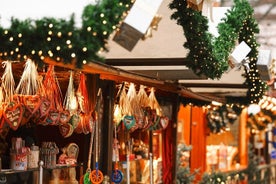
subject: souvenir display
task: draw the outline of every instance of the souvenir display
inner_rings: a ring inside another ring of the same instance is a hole
[[[95,184],[100,184],[103,180],[103,174],[99,169],[98,161],[99,157],[99,122],[98,120],[99,116],[98,112],[100,111],[100,105],[102,96],[101,87],[98,92],[97,97],[96,108],[94,112],[95,114],[95,170],[91,171],[91,174],[90,172],[89,177],[92,183]]]
[[[41,100],[39,92],[43,92],[41,91],[43,90],[38,88],[43,86],[39,85],[40,79],[37,71],[37,67],[35,63],[31,59],[27,59],[26,64],[25,62],[25,67],[20,80],[15,91],[15,94],[14,99],[15,99],[21,103],[24,111],[21,123],[21,125],[28,123],[31,118],[35,117],[35,114],[38,118],[37,112],[39,112],[39,109],[41,104]]]
[[[49,106],[43,106],[49,108],[49,109],[43,111],[49,111],[47,112],[45,117],[41,117],[42,119],[41,124],[46,125],[58,125],[60,117],[60,111],[61,113],[63,109],[62,106],[62,92],[61,94],[59,83],[55,74],[54,67],[53,65],[49,65],[43,83],[46,90],[45,89],[45,94],[46,100],[48,100],[50,104]],[[42,113],[45,114],[45,113],[46,112]]]
[[[114,159],[112,160],[116,163],[114,163],[114,168],[112,172],[111,180],[115,183],[120,183],[123,179],[123,175],[121,171],[120,171],[118,167],[119,157],[118,143],[117,136],[117,128],[115,122],[114,125],[115,123],[114,128],[114,140],[113,151],[114,149],[113,155]]]
[[[78,109],[80,121],[76,127],[74,131],[77,133],[82,133],[87,134],[92,131],[92,122],[94,121],[92,116],[91,115],[91,109],[89,105],[88,93],[86,83],[86,77],[84,73],[81,73],[80,75],[80,79],[78,88],[76,92],[76,95],[78,103],[79,109]]]
[[[5,70],[2,77],[2,81],[3,99],[3,104],[2,102],[3,108],[3,121],[8,124],[11,129],[13,130],[17,130],[21,124],[23,117],[24,110],[21,103],[19,102],[18,98],[14,98],[15,90],[15,82],[13,76],[12,66],[12,62],[10,61],[6,61],[2,63],[4,64]],[[2,128],[3,126],[3,122],[1,126]]]

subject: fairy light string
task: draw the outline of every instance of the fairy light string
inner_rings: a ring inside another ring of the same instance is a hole
[[[222,19],[222,22],[218,24],[219,37],[214,37],[208,30],[208,18],[202,15],[200,11],[195,10],[187,6],[187,0],[174,0],[169,5],[170,9],[175,10],[171,16],[171,19],[175,19],[179,25],[183,27],[184,34],[187,40],[184,44],[184,48],[188,48],[189,52],[186,58],[185,65],[194,71],[198,76],[203,75],[211,79],[217,79],[221,78],[222,74],[227,71],[229,67],[228,62],[229,56],[236,45],[236,42],[244,41],[251,47],[251,51],[248,56],[249,64],[249,69],[245,68],[245,72],[244,77],[246,78],[245,83],[248,89],[246,98],[227,98],[228,103],[237,103],[245,105],[258,102],[266,91],[266,85],[260,78],[257,68],[258,47],[259,45],[256,40],[255,36],[260,32],[256,21],[253,16],[253,10],[247,0],[234,0],[234,6],[226,13],[226,17]]]
[[[82,14],[82,25],[79,29],[75,26],[74,15],[69,18],[69,20],[47,17],[37,20],[26,19],[22,21],[16,18],[11,18],[11,25],[9,28],[5,28],[0,25],[0,60],[17,60],[24,61],[29,58],[43,64],[43,60],[48,57],[59,62],[67,63],[76,62],[77,67],[80,67],[85,64],[94,60],[99,61],[105,61],[98,53],[103,50],[107,50],[107,41],[109,36],[119,25],[122,20],[124,13],[129,10],[133,2],[130,0],[102,0],[95,4],[89,4],[84,7]]]

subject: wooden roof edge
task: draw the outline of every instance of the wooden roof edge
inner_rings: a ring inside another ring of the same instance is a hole
[[[119,82],[127,81],[154,87],[161,90],[173,93],[176,93],[183,97],[192,98],[204,101],[215,101],[218,99],[212,99],[196,93],[182,86],[181,86],[177,83],[172,83],[142,75],[128,71],[123,70],[103,63],[94,61],[84,65],[80,68],[76,67],[75,64],[64,63],[55,61],[50,58],[45,58],[44,61],[47,65],[48,64],[72,70],[76,70],[92,74],[99,74],[100,78]]]

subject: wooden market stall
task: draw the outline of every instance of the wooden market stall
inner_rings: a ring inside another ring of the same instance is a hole
[[[45,77],[50,66],[55,66],[56,76],[60,83],[60,87],[63,94],[66,94],[70,77],[70,71],[75,71],[74,80],[75,86],[80,82],[80,74],[83,73],[88,77],[86,82],[89,96],[90,107],[95,105],[97,93],[97,89],[101,87],[103,96],[102,123],[98,124],[101,131],[101,135],[107,135],[98,137],[100,150],[98,159],[99,163],[99,167],[106,176],[111,176],[114,169],[114,160],[112,160],[113,145],[113,134],[114,130],[113,121],[113,111],[116,99],[116,92],[118,92],[118,84],[125,82],[148,86],[148,88],[156,88],[156,94],[162,106],[170,109],[168,112],[170,119],[170,123],[166,129],[158,133],[154,133],[154,131],[137,131],[130,134],[128,138],[134,139],[140,136],[149,137],[143,140],[150,150],[153,154],[153,158],[159,158],[163,159],[163,167],[170,169],[164,174],[166,179],[174,180],[175,171],[174,167],[176,148],[176,129],[175,125],[179,97],[190,98],[207,101],[212,101],[206,97],[198,95],[178,85],[126,71],[101,63],[94,62],[83,66],[82,68],[78,68],[72,64],[66,64],[54,61],[47,58],[43,67],[38,69],[38,73]],[[4,140],[9,139],[9,145],[13,137],[21,137],[24,141],[28,142],[28,146],[33,143],[41,147],[43,142],[54,142],[59,149],[64,148],[75,143],[78,147],[78,155],[77,159],[78,163],[72,168],[76,168],[75,178],[78,180],[85,173],[88,166],[89,139],[89,134],[85,133],[74,133],[70,136],[65,136],[60,133],[60,129],[55,126],[37,124],[35,120],[15,130],[10,130],[3,135]],[[7,174],[9,181],[15,173],[17,179],[20,179],[20,174],[25,173],[25,181],[32,183],[38,176],[35,169],[31,169],[13,172],[9,169],[9,157],[3,158],[3,167],[2,174]],[[149,178],[149,167],[148,163],[149,155],[138,162],[136,160],[134,165],[137,169],[142,167],[146,170],[135,173],[137,177],[130,181],[137,181],[138,177],[146,176],[145,183]],[[58,170],[66,170],[66,168],[50,167],[45,169],[43,178],[45,182],[53,182],[53,177],[60,177]],[[23,68],[25,63],[14,63],[13,70],[16,83],[18,83],[22,77],[24,72]],[[123,169],[126,155],[122,154],[120,169]],[[58,150],[56,160],[61,156],[62,152]],[[95,156],[91,165],[91,168],[95,168]],[[123,170],[124,174],[126,174],[126,170]],[[134,162],[132,161],[131,168]]]

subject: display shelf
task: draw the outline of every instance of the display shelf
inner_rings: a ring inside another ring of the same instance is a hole
[[[16,174],[24,172],[28,172],[39,171],[39,167],[35,168],[30,168],[26,170],[22,170],[6,169],[1,169],[0,174],[0,175],[11,174]],[[82,167],[83,165],[83,163],[79,163],[77,164],[58,164],[54,167],[49,168],[43,167],[41,167],[45,170],[48,170],[61,169],[73,167]]]
[[[39,171],[39,168],[31,168],[33,169],[21,170],[7,169],[3,169],[0,171],[0,175],[11,174],[16,174],[24,172],[28,172]]]

